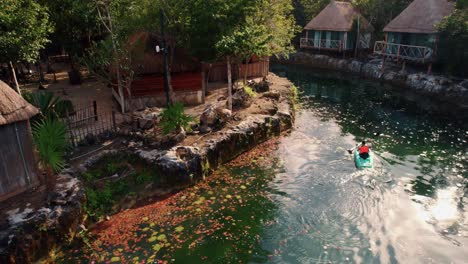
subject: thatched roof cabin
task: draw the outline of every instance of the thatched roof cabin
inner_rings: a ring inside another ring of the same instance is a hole
[[[325,8],[304,27],[305,30],[335,31],[346,32],[351,31],[355,19],[360,16],[361,22],[361,28],[368,31],[373,31],[374,29],[372,25],[354,8],[350,2],[331,1]]]
[[[29,122],[30,118],[39,113],[38,109],[28,103],[10,87],[0,80],[0,201],[1,201],[20,193],[38,184],[39,183],[38,172],[33,151],[33,145]]]
[[[384,32],[418,33],[421,34],[429,34],[438,32],[436,25],[445,17],[451,14],[454,9],[454,1],[442,0],[415,0],[401,13],[387,25],[385,25]]]
[[[39,113],[39,110],[30,104],[26,101],[20,96],[10,87],[7,84],[0,80],[0,126],[16,122],[27,120],[33,116]]]
[[[385,40],[376,42],[374,48],[374,53],[398,61],[407,61],[424,64],[433,62],[437,60],[437,51],[439,39],[437,24],[441,22],[443,18],[449,15],[453,12],[455,5],[454,1],[444,0],[415,0],[384,28],[385,36]],[[431,73],[431,65],[427,70]]]
[[[353,49],[356,44],[356,32],[353,32],[354,23],[359,19],[360,43],[358,48],[369,48],[371,35],[369,34],[375,30],[372,25],[354,8],[350,2],[331,1],[325,8],[304,27],[305,33],[305,38],[301,39],[301,48],[307,48],[322,49],[343,51]]]

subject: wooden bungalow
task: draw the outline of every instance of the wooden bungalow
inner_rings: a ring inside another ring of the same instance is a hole
[[[300,48],[320,50],[327,50],[341,52],[352,50],[356,48],[356,44],[358,39],[357,34],[359,34],[359,38],[358,49],[366,49],[370,48],[371,34],[374,30],[372,26],[352,5],[350,2],[331,1],[325,8],[304,27],[305,36],[300,41]],[[356,21],[357,25],[353,26]]]
[[[38,109],[28,103],[4,82],[0,81],[0,201],[1,201],[25,191],[34,186],[39,185],[39,179],[37,167],[33,152],[33,145],[30,126],[29,119],[39,113]]]
[[[114,97],[123,109],[136,109],[140,108],[165,105],[165,101],[163,60],[162,53],[157,53],[155,47],[160,44],[161,39],[159,35],[146,32],[139,32],[129,37],[128,46],[131,56],[131,66],[134,73],[134,77],[130,87],[130,95],[125,89],[121,95],[116,87],[113,90]],[[167,37],[167,45],[172,49],[170,61],[171,81],[176,101],[181,102],[187,105],[199,104],[203,102],[203,94],[202,65],[197,59],[192,57],[182,48],[175,46],[175,42],[171,37]]]
[[[374,54],[382,55],[384,59],[387,58],[405,62],[407,61],[431,65],[437,58],[437,46],[439,39],[439,34],[436,25],[445,17],[451,14],[454,9],[454,1],[442,0],[415,0],[401,13],[384,28],[385,36],[385,40],[376,42],[374,46]]]

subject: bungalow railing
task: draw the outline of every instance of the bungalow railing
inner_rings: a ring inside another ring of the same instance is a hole
[[[340,40],[320,39],[302,38],[300,40],[300,47],[303,48],[327,49],[330,50],[337,50],[341,51],[343,46],[342,45],[342,41]]]
[[[388,57],[394,58],[398,60],[400,59],[407,60],[415,61],[424,63],[428,61],[431,61],[434,54],[434,50],[430,47],[409,45],[398,44],[390,43],[383,41],[376,41],[374,47],[374,54],[376,54]]]

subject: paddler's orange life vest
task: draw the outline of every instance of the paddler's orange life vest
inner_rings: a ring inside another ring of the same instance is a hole
[[[361,146],[359,149],[359,154],[369,153],[369,147],[367,146]]]

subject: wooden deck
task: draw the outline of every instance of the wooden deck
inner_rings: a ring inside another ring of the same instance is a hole
[[[435,53],[433,49],[429,47],[423,46],[406,45],[390,43],[383,41],[376,41],[374,45],[374,54],[379,55],[397,60],[397,61],[402,60],[410,61],[424,64],[432,62],[434,58]]]
[[[300,48],[305,48],[323,50],[328,50],[337,51],[341,52],[343,49],[343,44],[341,40],[318,39],[307,38],[301,38],[300,41]]]

